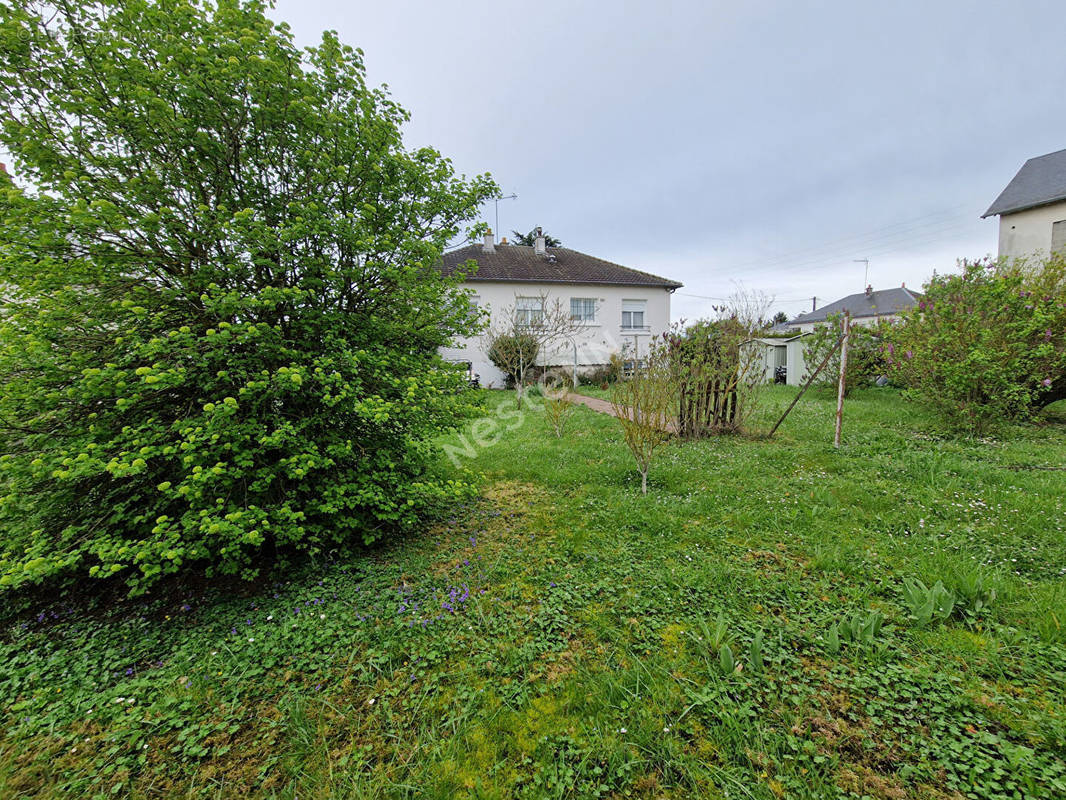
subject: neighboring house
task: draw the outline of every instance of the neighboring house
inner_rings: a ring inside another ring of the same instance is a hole
[[[898,313],[916,306],[921,298],[921,294],[907,289],[904,285],[899,288],[880,290],[874,290],[868,285],[865,292],[850,295],[806,314],[801,314],[789,322],[788,326],[802,333],[810,332],[827,321],[828,317],[849,312],[853,322],[858,324],[873,325],[884,319],[895,319]]]
[[[998,255],[1007,258],[1046,257],[1052,252],[1066,251],[1066,149],[1028,160],[981,218],[999,215]]]
[[[453,274],[470,261],[476,262],[477,270],[461,284],[471,293],[476,304],[487,311],[497,323],[499,314],[516,312],[535,318],[543,301],[552,306],[558,299],[582,325],[573,342],[563,342],[537,360],[541,365],[573,365],[575,347],[580,370],[608,363],[611,354],[623,352],[638,358],[646,352],[650,339],[669,329],[671,294],[683,284],[563,247],[546,247],[543,235],[536,238],[534,247],[497,243],[490,231],[482,244],[469,245],[445,254],[441,268],[445,274]],[[505,376],[487,359],[485,338],[477,337],[455,341],[455,346],[441,350],[445,360],[468,363],[483,386],[503,387]]]
[[[854,324],[871,326],[885,320],[894,321],[901,312],[915,307],[921,299],[922,294],[903,287],[884,290],[874,290],[868,285],[865,292],[850,295],[806,314],[802,314],[786,324],[799,335],[786,340],[773,341],[774,352],[773,357],[775,365],[780,361],[783,346],[786,370],[786,384],[801,385],[808,377],[805,355],[804,339],[818,327],[826,324],[830,316],[848,312]]]

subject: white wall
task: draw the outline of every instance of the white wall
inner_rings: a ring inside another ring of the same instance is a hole
[[[516,297],[536,297],[546,294],[546,302],[550,307],[558,298],[568,314],[572,297],[596,299],[596,322],[583,325],[580,335],[574,339],[578,347],[578,365],[583,367],[607,363],[611,353],[626,350],[639,356],[646,352],[650,339],[669,329],[671,292],[663,288],[614,286],[591,284],[549,284],[483,281],[468,281],[461,286],[478,296],[478,305],[490,311],[494,324],[502,321],[499,316],[514,307]],[[483,386],[503,387],[504,375],[490,363],[485,353],[487,344],[483,337],[458,340],[453,347],[442,349],[441,354],[448,361],[470,361]],[[645,330],[622,330],[622,300],[646,300]],[[572,365],[574,360],[573,347],[568,341],[548,353],[542,353],[537,363],[544,365]]]
[[[1042,257],[1050,254],[1052,238],[1052,225],[1056,222],[1066,220],[1066,201],[1000,216],[999,238],[998,251],[999,255],[1013,258],[1022,257]]]
[[[888,313],[879,315],[858,317],[852,317],[851,321],[853,325],[861,325],[869,327],[875,326],[882,321],[889,321],[894,322],[898,320],[898,314],[894,313]],[[824,320],[815,322],[801,323],[794,326],[799,333],[809,333],[827,324]]]
[[[749,346],[759,348],[760,367],[762,372],[762,381],[773,384],[776,366],[787,366],[787,339],[766,337],[752,340]]]
[[[805,358],[805,340],[810,337],[801,336],[788,340],[786,345],[787,353],[786,376],[786,384],[796,386],[800,385],[805,382],[808,376]]]

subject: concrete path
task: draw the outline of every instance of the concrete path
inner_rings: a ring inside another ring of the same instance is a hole
[[[611,402],[607,400],[574,393],[567,395],[572,403],[584,405],[594,411],[612,416],[619,416]],[[666,427],[667,432],[673,434],[677,434],[677,421],[671,420]]]

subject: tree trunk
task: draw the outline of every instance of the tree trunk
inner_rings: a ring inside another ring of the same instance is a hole
[[[642,483],[641,487],[643,496],[647,494],[647,470],[643,470],[641,474],[642,476]]]

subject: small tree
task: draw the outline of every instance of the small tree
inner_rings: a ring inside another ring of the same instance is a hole
[[[960,263],[961,273],[934,277],[925,287],[925,295],[916,308],[902,314],[903,324],[893,327],[885,345],[885,356],[891,376],[907,387],[909,394],[938,408],[954,425],[977,433],[999,420],[1024,418],[1050,402],[1066,397],[1066,259],[1060,254],[1037,262],[1004,264],[986,260]]]
[[[549,303],[546,293],[533,297],[516,297],[515,303],[492,317],[483,337],[487,345],[486,349],[492,362],[515,382],[517,407],[521,408],[530,370],[547,356],[555,345],[572,338],[580,331],[582,324],[571,316],[570,310],[558,298]]]
[[[535,228],[528,233],[524,234],[516,230],[511,230],[514,237],[514,244],[533,247],[538,234]],[[562,247],[562,242],[548,234],[541,232],[545,239],[545,247]]]
[[[849,339],[847,368],[845,378],[845,394],[850,394],[853,389],[870,384],[872,380],[885,373],[886,369],[883,355],[882,340],[891,323],[884,321],[872,327],[852,323]],[[815,381],[816,386],[836,388],[839,380],[841,354],[838,346],[842,332],[842,314],[832,314],[827,317],[826,324],[817,326],[811,336],[804,339],[804,358],[809,371],[813,371],[833,349],[834,352],[826,366]]]
[[[573,384],[571,376],[563,374],[557,371],[546,373],[541,383],[541,393],[546,415],[557,437],[561,438],[564,432],[566,424],[574,412],[575,407],[572,401],[572,394]]]
[[[678,407],[678,383],[674,357],[669,344],[665,339],[652,344],[641,365],[630,378],[612,384],[611,400],[614,411],[622,427],[624,441],[634,457],[641,475],[641,493],[647,495],[647,478],[650,467],[659,448],[670,438],[675,422],[674,417]]]
[[[489,360],[506,375],[508,380],[517,385],[520,381],[520,375],[524,375],[529,365],[535,364],[540,350],[539,343],[534,337],[521,333],[501,333],[492,340],[487,353]]]

